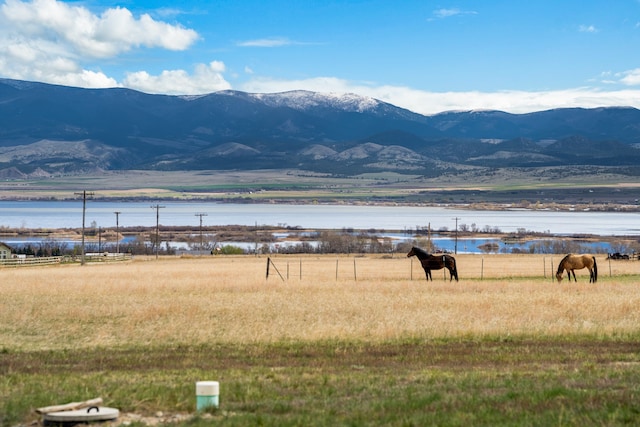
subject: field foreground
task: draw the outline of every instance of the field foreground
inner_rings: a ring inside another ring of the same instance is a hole
[[[121,264],[0,269],[0,424],[14,426],[38,420],[33,408],[102,396],[106,405],[121,409],[121,421],[145,424],[173,422],[186,425],[206,425],[212,421],[225,425],[515,425],[636,424],[640,419],[639,262],[599,260],[599,283],[589,284],[587,270],[577,271],[578,283],[558,282],[552,277],[561,255],[457,255],[460,282],[450,282],[442,270],[434,272],[434,282],[426,282],[416,259],[399,256],[325,256],[265,257],[141,258]],[[194,381],[214,379],[221,382],[221,408],[195,415]]]

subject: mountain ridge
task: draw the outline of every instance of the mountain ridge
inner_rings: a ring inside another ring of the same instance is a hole
[[[0,171],[6,170],[5,176],[81,173],[97,170],[126,170],[130,169],[175,170],[232,169],[244,170],[293,168],[348,175],[379,171],[409,171],[430,176],[465,168],[531,167],[569,165],[628,166],[631,174],[640,160],[640,110],[630,107],[569,108],[517,114],[494,110],[447,111],[431,115],[422,115],[373,98],[352,94],[319,93],[301,90],[270,94],[256,94],[229,90],[196,96],[151,95],[125,88],[87,89],[5,79],[0,79]]]

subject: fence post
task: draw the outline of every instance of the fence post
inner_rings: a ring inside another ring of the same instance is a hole
[[[286,280],[284,278],[277,268],[275,264],[271,261],[269,257],[267,259],[267,278],[268,280],[269,272],[269,267],[271,263],[283,282]]]

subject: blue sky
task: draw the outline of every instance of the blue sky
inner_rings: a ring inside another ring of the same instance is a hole
[[[303,89],[320,92],[351,93],[369,96],[427,115],[450,110],[495,109],[517,113],[567,107],[591,107],[620,105],[640,107],[640,0],[432,1],[325,0],[321,1],[241,0],[155,2],[126,0],[118,3],[95,0],[73,1],[39,0],[0,0],[0,77],[84,87],[126,87],[149,93],[174,94],[202,94],[228,89],[264,93]]]

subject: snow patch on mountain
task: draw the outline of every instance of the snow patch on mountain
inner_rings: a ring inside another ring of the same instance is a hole
[[[364,112],[373,110],[381,103],[375,99],[350,93],[345,94],[331,93],[322,93],[299,90],[286,92],[270,94],[249,94],[254,98],[261,101],[266,105],[273,107],[286,107],[298,110],[305,110],[311,108],[323,107],[328,108],[336,108],[344,111],[357,112]]]

